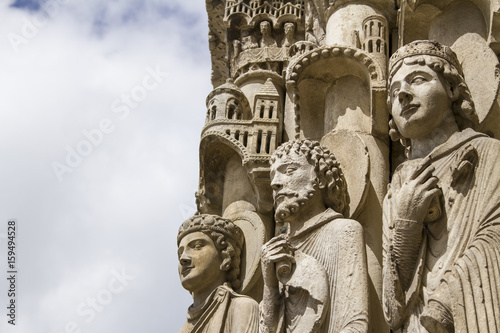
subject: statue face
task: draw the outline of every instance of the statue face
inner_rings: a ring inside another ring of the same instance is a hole
[[[449,84],[445,82],[441,76],[426,65],[420,65],[416,63],[412,65],[403,64],[393,77],[389,90],[391,101],[391,111],[397,127],[403,137],[410,139],[420,139],[429,138],[433,135],[433,131],[442,125],[444,120],[453,119],[452,108],[451,89]]]
[[[287,222],[288,217],[295,215],[308,206],[307,203],[313,195],[320,195],[315,186],[317,177],[315,172],[315,168],[307,159],[304,155],[291,152],[281,158],[277,158],[271,166],[270,176],[271,178],[271,186],[273,189],[273,195],[275,210],[276,210],[275,217],[278,222]]]
[[[270,33],[270,23],[266,21],[264,21],[260,23],[260,29],[262,34],[265,35],[269,35]]]
[[[292,23],[286,23],[284,26],[284,31],[287,36],[293,36],[295,28],[294,24]]]
[[[197,292],[205,290],[207,288],[214,288],[216,284],[222,284],[225,280],[225,272],[220,269],[222,260],[217,249],[214,244],[211,238],[202,232],[193,232],[183,237],[179,243],[178,250],[179,265],[178,266],[181,283],[183,287],[191,292]]]

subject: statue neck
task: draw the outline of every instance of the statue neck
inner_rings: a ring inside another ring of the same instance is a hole
[[[198,309],[204,306],[208,299],[217,287],[224,284],[226,282],[224,277],[221,278],[216,280],[209,286],[203,289],[203,290],[192,292],[193,299],[193,303],[192,308],[194,309]]]
[[[429,135],[424,136],[421,138],[414,138],[410,139],[411,143],[411,147],[409,159],[411,160],[413,159],[422,158],[430,154],[433,149],[440,145],[444,143],[455,133],[459,131],[459,129],[457,125],[452,112],[450,111],[447,117],[442,121],[440,125],[435,128]]]

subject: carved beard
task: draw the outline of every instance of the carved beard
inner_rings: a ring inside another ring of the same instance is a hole
[[[310,198],[314,195],[317,190],[316,186],[317,182],[316,180],[309,183],[304,189],[299,192],[291,192],[281,191],[284,193],[278,193],[281,195],[283,194],[284,196],[280,203],[275,208],[275,219],[278,224],[283,224],[285,219],[292,215],[293,215],[300,211],[301,208],[306,205]]]

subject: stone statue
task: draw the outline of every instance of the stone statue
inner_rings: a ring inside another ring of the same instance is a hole
[[[284,47],[289,47],[293,44],[295,43],[295,24],[290,22],[288,22],[284,24],[284,30],[285,36],[282,41],[281,46]]]
[[[242,45],[241,46],[242,42],[237,39],[234,39],[236,40],[233,40],[233,58],[236,58],[240,54]]]
[[[404,332],[497,332],[500,328],[500,202],[500,142],[474,130],[478,122],[468,88],[464,80],[460,63],[450,48],[431,41],[415,41],[400,48],[391,58],[388,85],[388,103],[392,116],[390,133],[393,140],[400,139],[406,148],[407,160],[396,169],[384,204],[384,224],[383,303],[386,319],[393,330],[399,329]]]
[[[183,287],[192,293],[193,303],[188,310],[187,321],[179,333],[211,333],[215,332],[234,333],[258,333],[258,303],[251,298],[235,293],[232,288],[239,288],[240,257],[244,240],[243,231],[230,220],[213,215],[195,215],[182,224],[177,235],[180,279]]]
[[[305,31],[306,41],[307,41],[323,46],[324,44],[326,24],[326,17],[325,17],[329,4],[326,0],[307,0],[305,4]]]
[[[260,40],[260,47],[269,47],[273,46],[276,47],[277,45],[276,40],[271,36],[271,32],[272,28],[270,23],[267,21],[262,21],[260,24],[260,31],[262,35],[261,39]]]
[[[241,38],[241,51],[243,51],[251,49],[258,48],[259,46],[257,39],[251,32],[247,30],[243,30],[241,33],[242,37]],[[238,48],[238,55],[240,50]]]
[[[304,140],[293,140],[285,143],[276,150],[271,158],[271,185],[273,192],[276,222],[282,226],[282,234],[273,238],[263,246],[261,262],[264,285],[263,299],[260,305],[260,332],[294,332],[298,333],[329,332],[367,332],[368,322],[368,294],[365,246],[362,226],[356,221],[344,218],[342,214],[348,210],[348,197],[346,184],[341,170],[334,156],[316,141]]]

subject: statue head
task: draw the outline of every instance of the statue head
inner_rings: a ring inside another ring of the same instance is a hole
[[[270,22],[266,21],[261,21],[259,27],[260,25],[260,32],[261,32],[263,36],[270,36],[271,32],[271,26]]]
[[[240,269],[240,256],[244,241],[243,231],[230,220],[214,215],[202,214],[204,215],[196,215],[187,220],[180,226],[177,238],[179,263],[179,273],[182,285],[186,289],[193,292],[209,287],[213,287],[214,283],[218,281],[222,283],[229,282],[234,289],[239,288],[241,283],[239,279]]]
[[[284,30],[285,36],[289,37],[290,38],[294,36],[295,32],[295,24],[290,22],[288,22],[284,24]]]
[[[344,215],[348,214],[348,207],[349,199],[346,182],[340,167],[333,154],[318,142],[310,140],[295,140],[284,143],[273,154],[270,161],[271,165],[271,186],[273,190],[273,194],[275,209],[275,218],[278,223],[282,223],[308,205],[315,196],[320,196],[325,209],[328,207]]]
[[[403,144],[409,145],[408,140],[419,134],[434,130],[433,126],[438,126],[440,119],[448,109],[452,112],[452,118],[459,130],[476,127],[478,123],[478,118],[472,101],[470,92],[463,76],[463,71],[455,53],[448,47],[433,41],[415,41],[400,48],[391,56],[388,83],[388,107],[393,117],[389,124],[390,128],[390,135],[393,140],[402,140]],[[411,124],[412,118],[419,127],[405,128],[406,125]]]

